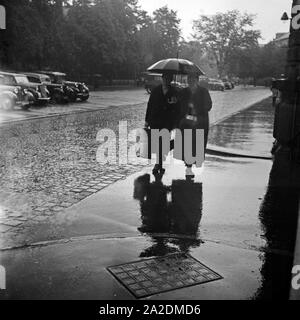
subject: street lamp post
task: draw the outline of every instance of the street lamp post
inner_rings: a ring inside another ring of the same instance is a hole
[[[290,31],[285,78],[277,79],[273,85],[281,92],[281,100],[276,111],[276,118],[274,132],[274,136],[281,147],[277,150],[284,150],[286,146],[289,150],[294,151],[292,154],[298,158],[300,151],[300,103],[299,99],[300,87],[300,0],[293,0],[291,13],[290,26]],[[289,19],[287,14],[284,14],[282,19],[285,20]]]

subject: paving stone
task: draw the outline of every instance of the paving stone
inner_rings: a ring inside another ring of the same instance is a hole
[[[0,232],[3,232],[4,233],[8,231],[13,228],[13,227],[6,225],[2,224],[1,222],[0,224]]]
[[[97,192],[105,188],[105,186],[97,186],[95,187],[97,190]]]
[[[107,183],[102,182],[96,185],[97,186],[103,186],[104,187],[108,185],[108,183]]]
[[[60,206],[64,208],[67,208],[73,205],[73,203],[69,202],[62,202],[64,203],[60,203]]]
[[[58,212],[64,209],[64,208],[60,206],[56,206],[50,209],[53,210],[51,211]]]
[[[18,213],[11,213],[10,212],[9,217],[19,218],[17,217],[22,217],[22,214]]]
[[[27,218],[23,217],[19,217],[15,219],[18,221],[20,221],[24,222],[28,220]]]
[[[22,222],[15,220],[7,220],[4,222],[2,222],[2,224],[7,226],[14,227],[18,226],[22,224]]]
[[[105,180],[104,182],[108,184],[111,184],[115,181],[109,180]]]
[[[87,191],[85,192],[80,193],[81,196],[83,196],[87,197],[91,195],[92,193]]]
[[[76,193],[80,193],[84,190],[80,189],[73,189],[71,191]]]
[[[49,219],[49,217],[47,216],[38,216],[33,219],[38,222],[43,222]]]

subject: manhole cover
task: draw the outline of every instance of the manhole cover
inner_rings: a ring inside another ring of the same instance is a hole
[[[191,256],[187,254],[173,254],[162,257],[138,261],[121,265],[109,267],[106,269],[137,298],[142,298],[156,294],[195,285],[222,279],[220,275],[201,263]]]

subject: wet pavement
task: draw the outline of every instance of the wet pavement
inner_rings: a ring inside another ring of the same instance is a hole
[[[2,155],[1,216],[1,245],[0,264],[6,268],[7,278],[7,289],[0,297],[6,299],[136,299],[106,268],[154,257],[163,257],[177,253],[190,255],[223,278],[216,281],[195,285],[199,275],[196,270],[184,269],[190,283],[183,288],[150,295],[153,289],[165,291],[147,277],[147,282],[135,276],[134,290],[146,292],[150,299],[288,299],[290,287],[290,272],[293,261],[298,217],[300,169],[292,166],[287,158],[276,157],[274,161],[207,155],[204,167],[195,170],[196,180],[185,179],[185,167],[178,160],[166,167],[166,174],[162,177],[154,177],[151,173],[152,168],[146,165],[130,165],[101,167],[94,159],[98,144],[94,138],[100,128],[106,126],[116,129],[119,119],[129,120],[129,128],[134,128],[142,123],[145,105],[115,108],[77,115],[70,115],[51,121],[47,119],[15,125],[8,131],[3,131]],[[270,149],[272,116],[267,111],[273,112],[268,99],[221,122],[228,114],[211,115],[217,125],[211,129],[211,139],[219,141],[221,146],[242,149],[263,154]],[[217,137],[225,134],[229,124],[235,121],[239,130],[228,129],[232,132],[228,141]],[[124,272],[124,281],[130,284],[132,277]],[[171,286],[167,277],[162,280]]]
[[[144,166],[138,165],[114,165],[102,166],[96,160],[97,150],[100,144],[96,139],[99,130],[107,127],[118,133],[118,124],[119,120],[128,121],[128,130],[143,127],[146,103],[137,105],[113,107],[97,111],[63,115],[49,118],[43,118],[26,121],[4,124],[1,129],[0,142],[0,172],[1,176],[0,185],[0,212],[1,248],[29,244],[33,242],[31,230],[43,222],[53,219],[57,213],[106,187],[114,182],[124,178],[132,173],[139,171]],[[257,101],[270,94],[269,89],[253,88],[242,89],[238,88],[234,91],[220,92],[213,92],[214,108],[211,114],[211,121],[216,121],[228,116],[228,112],[235,112],[248,105],[241,105],[241,101]],[[105,92],[108,98],[118,97],[119,90],[111,93]],[[130,101],[129,92],[123,92],[121,98]],[[49,240],[55,238],[55,231],[53,235],[48,232]],[[143,91],[139,90],[140,94],[146,95]],[[227,100],[227,108],[224,107]]]
[[[220,147],[232,152],[241,153],[246,153],[254,156],[265,157],[270,156],[270,146],[272,146],[273,140],[273,126],[274,114],[275,110],[272,106],[271,98],[268,103],[262,102],[256,104],[250,108],[240,111],[224,120],[211,128],[209,138],[209,144]]]
[[[0,263],[7,269],[7,289],[3,298],[15,299],[22,298],[134,299],[134,296],[111,275],[106,268],[147,258],[179,253],[190,254],[199,261],[222,276],[221,280],[150,296],[148,299],[284,299],[288,297],[290,280],[288,272],[293,260],[294,239],[298,206],[295,196],[299,190],[292,188],[286,189],[286,172],[277,171],[276,162],[257,160],[240,160],[228,158],[208,156],[204,168],[195,170],[196,176],[195,181],[184,179],[184,166],[178,162],[168,168],[162,179],[154,178],[149,167],[114,184],[58,214],[49,221],[30,230],[34,240],[48,240],[48,233],[52,233],[57,240],[36,243],[26,248],[2,251]],[[281,215],[284,208],[285,216]]]

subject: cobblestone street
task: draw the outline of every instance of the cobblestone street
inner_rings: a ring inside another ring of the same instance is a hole
[[[143,126],[147,99],[148,95],[142,90],[130,91],[121,91],[94,93],[89,103],[66,106],[48,107],[39,111],[44,116],[36,115],[37,119],[26,119],[26,113],[18,112],[17,118],[3,120],[0,129],[0,170],[1,174],[0,187],[0,216],[1,248],[26,245],[36,241],[31,232],[37,224],[57,218],[60,211],[99,191],[109,185],[141,169],[142,165],[115,165],[101,166],[96,160],[96,153],[100,143],[96,141],[97,132],[101,129],[108,128],[118,132],[118,121],[128,121],[128,131]],[[211,122],[215,123],[244,108],[269,96],[269,89],[255,88],[237,88],[233,91],[219,92],[212,92],[213,103],[213,110],[211,114]],[[54,230],[53,235],[48,240],[55,239],[56,235]],[[26,121],[11,122],[11,120],[25,120]],[[118,100],[119,92],[121,98]]]

